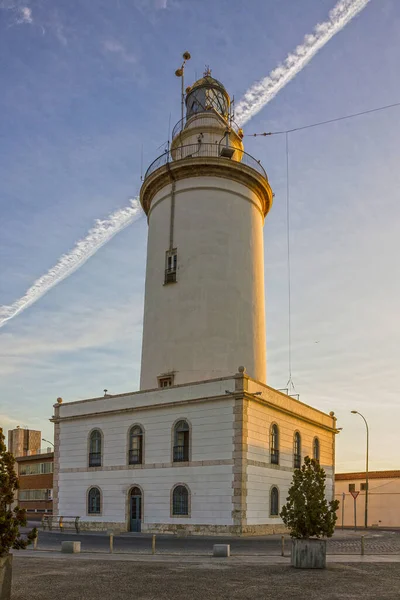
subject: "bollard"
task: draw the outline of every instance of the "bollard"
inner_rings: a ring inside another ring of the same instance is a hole
[[[109,552],[112,553],[113,553],[113,534],[111,531],[109,534]]]
[[[35,550],[37,549],[38,539],[38,531],[37,534],[33,542],[33,549]]]
[[[364,537],[366,536],[362,535],[361,538],[361,555],[364,556],[365,552],[365,541]]]
[[[152,553],[154,556],[156,549],[156,535],[153,534],[152,537]]]
[[[285,541],[284,536],[281,536],[281,556],[285,557]]]

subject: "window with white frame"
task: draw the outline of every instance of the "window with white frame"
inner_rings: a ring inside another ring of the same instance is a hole
[[[89,446],[89,467],[98,467],[102,465],[102,436],[100,430],[97,429],[92,431],[90,435]]]
[[[101,495],[100,491],[98,487],[91,487],[88,493],[88,514],[101,514]]]
[[[270,495],[270,516],[278,516],[279,514],[279,492],[278,487],[274,486],[271,488]]]
[[[271,428],[270,437],[270,462],[273,464],[279,465],[279,432],[277,424],[273,424]]]
[[[19,490],[18,494],[18,498],[20,501],[43,500],[48,500],[48,490],[46,489],[31,489],[29,490]]]
[[[184,485],[178,485],[173,489],[172,506],[172,516],[189,516],[189,493],[187,487]]]
[[[177,266],[177,249],[175,248],[166,252],[165,276],[164,284],[174,283],[176,282]]]
[[[27,475],[46,474],[53,473],[53,462],[47,462],[45,463],[41,463],[23,464],[19,466],[19,475]]]
[[[296,432],[294,436],[294,468],[296,469],[300,469],[301,465],[301,437],[299,432]]]

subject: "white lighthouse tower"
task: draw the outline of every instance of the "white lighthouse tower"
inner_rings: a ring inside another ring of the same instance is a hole
[[[140,389],[168,386],[226,376],[236,372],[238,365],[245,365],[249,375],[261,382],[266,382],[266,349],[263,248],[263,224],[272,202],[272,192],[265,172],[260,163],[244,151],[241,131],[230,118],[230,98],[223,85],[208,71],[186,91],[186,116],[174,128],[171,149],[153,162],[147,171],[141,191],[141,203],[147,215],[149,227]]]

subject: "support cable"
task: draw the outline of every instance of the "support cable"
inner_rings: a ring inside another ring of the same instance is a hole
[[[279,135],[284,135],[298,131],[332,123],[349,119],[364,115],[373,113],[389,109],[400,106],[400,102],[399,102],[379,107],[343,116],[319,122],[314,123],[304,126],[282,131],[271,132],[267,132],[251,134],[246,134],[245,137],[251,137]]]
[[[288,288],[288,359],[289,377],[287,385],[289,391],[295,392],[295,387],[292,378],[291,336],[291,273],[290,250],[290,192],[289,169],[289,132],[285,132],[286,146],[286,205],[287,211],[286,215],[287,225],[287,266]]]

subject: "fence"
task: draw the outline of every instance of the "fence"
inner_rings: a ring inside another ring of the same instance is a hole
[[[230,158],[222,155],[221,153],[225,146],[224,144],[197,143],[197,144],[184,145],[175,148],[170,151],[165,151],[162,155],[155,159],[148,168],[145,174],[144,179],[148,178],[155,171],[168,163],[173,163],[180,160],[187,159],[194,159],[215,158],[224,161],[231,161],[240,163],[255,170],[261,175],[267,179],[266,173],[260,162],[247,153],[239,149],[231,148],[233,153]]]

